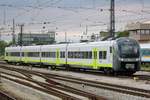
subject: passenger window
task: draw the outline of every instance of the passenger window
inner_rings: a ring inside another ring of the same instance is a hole
[[[106,59],[107,53],[107,51],[99,51],[99,59]]]
[[[102,53],[102,51],[99,51],[99,59],[102,59],[103,58]]]
[[[92,52],[88,52],[88,59],[91,59],[92,57]]]
[[[110,53],[112,53],[112,47],[110,47]]]
[[[106,59],[107,53],[106,51],[103,51],[103,59]]]

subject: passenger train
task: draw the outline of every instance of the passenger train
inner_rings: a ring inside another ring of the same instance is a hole
[[[145,44],[140,44],[141,50],[141,63],[144,64],[150,64],[150,43],[143,43]]]
[[[133,39],[127,38],[119,38],[119,39],[107,41],[91,42],[81,43],[63,44],[45,45],[29,46],[25,46],[9,47],[5,48],[5,60],[9,63],[31,64],[34,65],[49,66],[53,69],[57,67],[62,67],[66,69],[76,68],[81,69],[91,69],[103,71],[107,73],[114,73],[121,72],[130,73],[132,74],[140,70],[140,47],[137,41]]]

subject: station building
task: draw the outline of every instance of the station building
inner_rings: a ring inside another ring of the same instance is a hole
[[[55,42],[55,32],[51,31],[50,31],[46,33],[23,33],[22,36],[22,44],[25,45],[33,45],[36,44],[34,45],[41,44],[51,44]],[[17,44],[19,44],[21,40],[20,37],[21,39],[21,34],[19,33],[17,37]]]
[[[144,23],[139,22],[135,23],[131,23],[126,26],[126,28],[129,32],[129,36],[130,38],[134,38],[135,39],[141,43],[146,43],[150,42],[150,21],[148,22],[142,22]]]

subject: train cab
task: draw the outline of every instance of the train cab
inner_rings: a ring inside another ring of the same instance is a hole
[[[117,54],[113,56],[115,56],[114,59],[115,59],[113,63],[114,63],[114,66],[116,66],[114,70],[117,71],[128,71],[132,73],[136,72],[136,71],[140,70],[140,59],[141,61],[140,52],[140,48],[139,44],[136,40],[128,38],[121,38],[117,40],[116,39],[116,44],[115,48],[116,47],[115,49],[116,53],[114,54]]]

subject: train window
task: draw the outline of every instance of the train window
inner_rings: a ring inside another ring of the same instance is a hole
[[[60,52],[60,58],[65,58],[64,55],[65,57],[64,53],[65,52]]]
[[[18,57],[20,56],[20,52],[10,52],[10,56],[17,56],[15,57],[19,56]]]
[[[39,57],[39,52],[29,52],[27,53],[28,57]]]
[[[8,56],[8,52],[6,52],[6,56]]]
[[[41,53],[42,57],[44,57],[44,52]]]
[[[103,51],[103,59],[106,59],[107,52],[105,51]]]
[[[42,52],[42,57],[50,57],[50,52]]]
[[[68,52],[68,58],[70,58],[70,52]]]
[[[112,47],[110,47],[110,53],[112,53]]]
[[[99,51],[99,59],[102,59],[103,58],[102,53],[102,51]]]
[[[50,52],[50,57],[55,58],[56,56],[56,52]]]
[[[86,52],[83,52],[83,59],[87,58],[86,57]]]
[[[87,51],[82,51],[78,52],[76,51],[74,52],[68,52],[68,58],[75,58],[88,59],[92,59],[92,52],[87,52],[89,51],[85,52]],[[65,56],[65,51],[64,53],[64,58]]]
[[[75,58],[75,52],[72,52],[72,58]]]
[[[22,57],[24,57],[24,52],[21,53]]]
[[[106,59],[107,53],[107,51],[99,51],[99,59]]]
[[[88,59],[88,52],[85,52],[85,58]]]
[[[78,54],[77,56],[78,52],[74,52],[74,58],[78,58]]]
[[[91,59],[92,59],[92,52],[88,52],[88,58]]]

